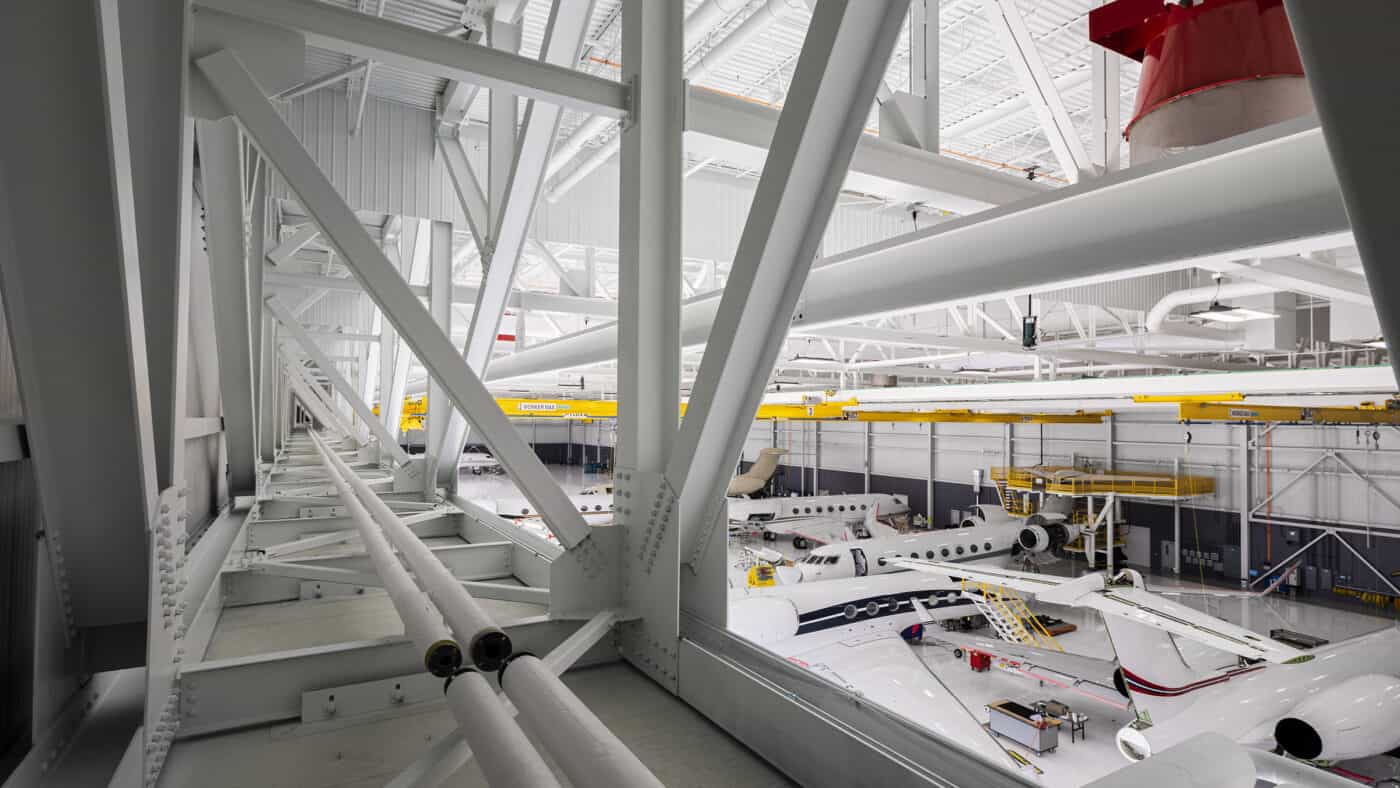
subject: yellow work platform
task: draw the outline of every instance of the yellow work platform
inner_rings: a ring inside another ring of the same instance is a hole
[[[1071,496],[1104,495],[1113,494],[1123,497],[1162,499],[1181,499],[1214,494],[1215,480],[1207,476],[1179,476],[1138,472],[1116,471],[1098,473],[1065,466],[1042,466],[1027,468],[993,466],[990,470],[990,479],[1012,490]]]

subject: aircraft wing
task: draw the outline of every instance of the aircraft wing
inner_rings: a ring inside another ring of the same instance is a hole
[[[991,655],[997,659],[999,668],[1029,679],[1051,684],[1119,709],[1127,708],[1127,699],[1114,688],[1114,675],[1117,665],[1115,661],[1031,646],[964,632],[944,632],[927,626],[924,631],[924,641],[966,651],[974,649]]]
[[[1235,655],[1277,663],[1285,663],[1297,658],[1307,656],[1305,652],[1272,640],[1262,635],[1164,598],[1147,590],[1138,574],[1130,570],[1124,573],[1132,582],[1109,583],[1104,574],[1094,573],[1072,579],[1018,571],[913,559],[894,559],[891,563],[909,569],[997,585],[1032,594],[1043,602],[1095,609],[1104,615],[1115,616],[1143,626],[1153,627]]]
[[[890,711],[995,764],[1021,768],[992,737],[955,695],[942,683],[897,634],[856,636],[844,641],[819,645],[787,656],[789,660],[820,675],[825,679],[873,701]]]
[[[759,523],[765,531],[779,535],[791,535],[800,536],[813,543],[824,544],[845,540],[849,521],[834,517],[812,517],[782,518]]]

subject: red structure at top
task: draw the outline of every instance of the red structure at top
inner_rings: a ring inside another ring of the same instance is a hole
[[[1116,0],[1089,13],[1090,41],[1143,63],[1134,116],[1126,128],[1129,135],[1135,122],[1155,109],[1189,95],[1236,82],[1283,77],[1302,77],[1304,71],[1281,0],[1204,0],[1193,5],[1164,4],[1163,0]]]

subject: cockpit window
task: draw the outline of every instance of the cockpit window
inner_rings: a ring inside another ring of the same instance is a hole
[[[829,565],[838,563],[839,558],[836,556],[830,556],[826,558],[825,563]]]

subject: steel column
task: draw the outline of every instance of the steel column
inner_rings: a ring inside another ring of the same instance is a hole
[[[1400,292],[1400,268],[1393,263],[1400,254],[1400,228],[1394,220],[1392,201],[1394,183],[1400,174],[1400,148],[1392,131],[1400,124],[1400,104],[1394,101],[1375,102],[1371,96],[1387,94],[1387,77],[1400,69],[1400,57],[1389,35],[1400,26],[1400,6],[1386,0],[1353,0],[1343,5],[1316,0],[1284,0],[1323,131],[1384,336],[1391,350],[1389,354],[1392,369],[1400,382],[1400,353],[1396,352],[1400,338],[1400,310],[1396,306],[1396,294]]]
[[[87,627],[144,622],[147,618],[148,529],[153,523],[158,491],[133,178],[116,2],[38,3],[7,9],[7,22],[0,25],[0,64],[11,76],[6,93],[12,110],[0,127],[0,286],[46,532],[42,545],[63,558],[54,579],[68,586],[59,599],[72,610],[62,627]]]
[[[1174,550],[1172,566],[1172,573],[1179,576],[1181,571],[1180,563],[1182,551],[1181,540],[1181,503],[1178,499],[1173,502],[1173,530]],[[1179,477],[1181,473],[1181,458],[1173,458],[1173,476]]]
[[[387,393],[381,397],[380,410],[390,434],[402,438],[400,427],[409,370],[413,355],[405,340],[398,337]],[[410,240],[408,265],[403,272],[406,281],[411,284],[424,282],[429,274],[430,242],[429,220],[411,219],[404,222],[404,233]]]
[[[495,198],[496,176],[490,175],[491,249],[483,250],[483,263],[487,265],[462,352],[469,368],[479,376],[486,374],[516,271],[539,198],[548,158],[562,112],[560,106],[531,100],[525,111],[509,179],[499,199]],[[552,7],[540,56],[544,63],[573,65],[579,57],[595,0],[558,0]],[[465,446],[468,430],[464,415],[455,411],[450,417],[443,445],[450,447],[439,461],[436,475],[441,485],[456,476],[456,457]],[[493,148],[505,140],[504,129],[493,135]],[[450,464],[443,464],[447,454],[453,456]],[[514,139],[514,127],[512,122],[510,139]],[[512,112],[504,117],[514,118],[512,98]]]
[[[231,52],[221,51],[197,61],[199,66],[226,104],[233,108],[243,126],[288,183],[360,281],[431,373],[444,387],[457,408],[470,414],[486,443],[565,547],[576,545],[589,535],[588,525],[530,447],[517,434],[479,378],[471,370],[410,289],[366,233],[356,217]]]
[[[187,60],[190,23],[187,4],[178,0],[139,0],[119,5],[126,106],[130,132],[135,225],[141,257],[141,288],[151,392],[157,479],[160,488],[183,483],[182,465],[185,450],[181,427],[185,413],[185,367],[188,355],[188,295],[193,159],[193,126],[187,116]]]
[[[208,253],[222,410],[226,426],[227,472],[230,494],[247,494],[256,488],[256,474],[251,335],[248,306],[245,206],[241,184],[241,140],[237,124],[231,119],[196,122],[200,156],[201,192],[205,208],[204,231]]]
[[[429,310],[436,324],[445,336],[451,336],[451,292],[452,224],[440,221],[433,221],[430,227]],[[427,393],[427,416],[425,436],[425,448],[429,464],[442,455],[442,443],[448,417],[452,409],[445,390],[430,374]],[[431,492],[436,485],[433,473],[425,473],[425,492]]]
[[[683,559],[698,569],[716,530],[722,530],[724,491],[800,295],[863,126],[864,112],[851,109],[869,107],[907,11],[908,0],[856,3],[827,0],[816,6],[741,239],[676,445],[669,459],[666,476],[680,491],[679,515]],[[727,604],[722,579],[691,575],[682,580],[686,603],[711,621],[724,622]],[[722,553],[723,539],[713,541]]]
[[[682,218],[683,26],[684,4],[626,0],[623,10],[623,79],[634,86],[634,122],[622,128],[619,230],[619,337],[617,446],[614,460],[623,495],[642,498],[635,507],[624,502],[620,522],[626,526],[622,554],[635,557],[623,565],[623,600],[642,620],[621,626],[620,650],[632,663],[673,692],[677,691],[679,616],[679,540],[674,513],[675,493],[662,474],[675,442],[679,415],[680,359],[679,324],[682,272],[681,232]],[[562,284],[569,280],[561,268],[557,270]]]
[[[1239,445],[1240,454],[1236,484],[1237,505],[1239,518],[1240,554],[1240,581],[1242,585],[1248,582],[1249,569],[1252,562],[1250,539],[1251,498],[1252,494],[1251,475],[1252,471],[1251,454],[1251,428],[1249,424],[1240,424]]]

